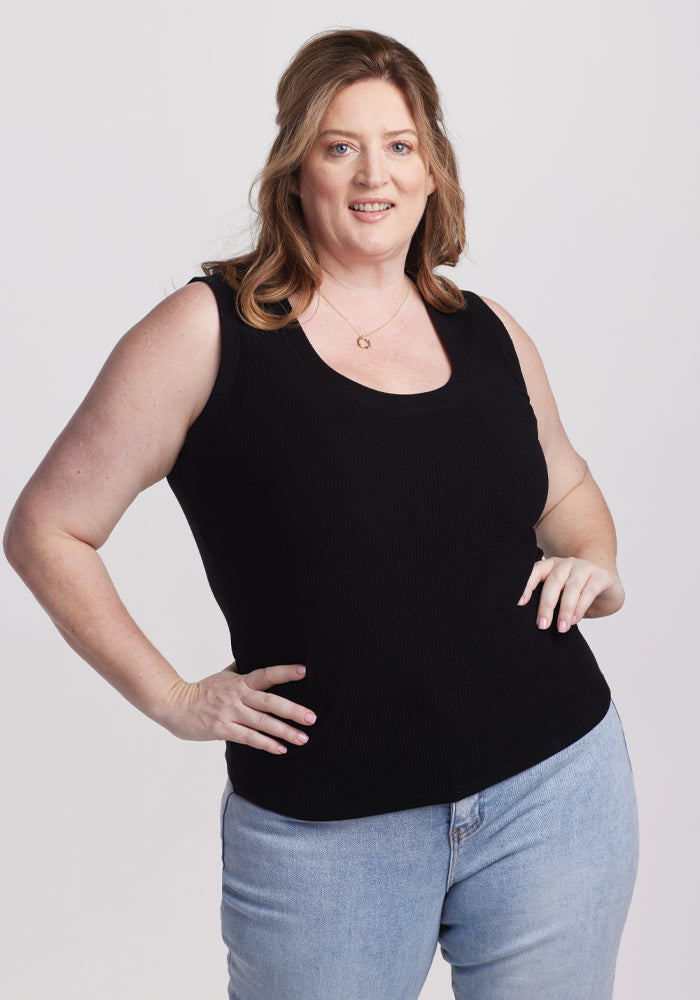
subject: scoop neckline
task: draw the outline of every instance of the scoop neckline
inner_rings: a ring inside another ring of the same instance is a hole
[[[304,365],[312,371],[325,382],[348,394],[369,402],[388,404],[401,407],[424,407],[448,402],[464,393],[467,387],[468,366],[466,362],[466,354],[450,320],[451,314],[442,313],[423,300],[434,328],[450,360],[451,372],[446,382],[436,388],[415,393],[395,393],[369,386],[348,377],[330,366],[316,351],[298,320],[294,320],[281,329],[286,339]],[[286,313],[291,312],[291,304],[287,298],[279,304]]]

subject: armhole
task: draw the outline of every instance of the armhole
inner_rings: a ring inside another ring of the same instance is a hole
[[[495,335],[509,369],[519,387],[529,396],[517,353],[511,337],[503,322],[481,297],[475,292],[465,292],[469,302],[489,321],[489,328]]]
[[[187,284],[199,281],[206,283],[211,289],[215,297],[219,314],[220,334],[220,358],[216,377],[209,396],[202,409],[188,429],[183,448],[204,431],[218,412],[232,385],[239,351],[239,335],[234,292],[218,275],[193,277]]]

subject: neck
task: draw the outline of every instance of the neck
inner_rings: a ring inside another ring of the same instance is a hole
[[[372,280],[361,280],[355,275],[351,281],[339,277],[332,273],[324,271],[320,290],[324,295],[333,300],[352,301],[356,302],[361,299],[366,305],[375,301],[383,304],[399,295],[404,295],[408,279],[404,272],[385,277],[382,281]]]
[[[405,286],[405,255],[381,260],[342,261],[322,253],[321,260],[323,275],[322,288],[325,294],[355,294],[371,295],[376,293],[380,297]]]
[[[355,267],[324,257],[322,259],[322,282],[319,290],[331,304],[331,308],[316,295],[306,311],[298,317],[302,325],[316,321],[319,313],[333,316],[333,308],[339,309],[343,316],[349,316],[352,322],[367,329],[373,327],[387,316],[387,306],[398,306],[402,301],[408,288],[408,298],[419,297],[417,291],[404,273],[405,258],[391,263],[387,261],[366,263]],[[295,292],[289,299],[293,307],[297,304],[298,298]]]

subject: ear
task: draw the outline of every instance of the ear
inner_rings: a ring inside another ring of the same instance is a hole
[[[295,170],[292,174],[290,178],[290,192],[299,198],[299,183],[298,170]]]
[[[428,172],[427,185],[427,195],[430,196],[436,190],[437,184],[434,177],[432,173],[429,168]]]

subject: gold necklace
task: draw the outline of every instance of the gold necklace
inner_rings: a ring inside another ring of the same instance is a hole
[[[319,290],[318,294],[353,330],[357,336],[357,347],[364,349],[369,349],[371,345],[369,337],[391,323],[395,318],[403,307],[409,295],[411,284],[406,276],[406,293],[401,303],[391,317],[379,326],[365,334],[360,333],[357,329],[344,314],[331,303]]]

